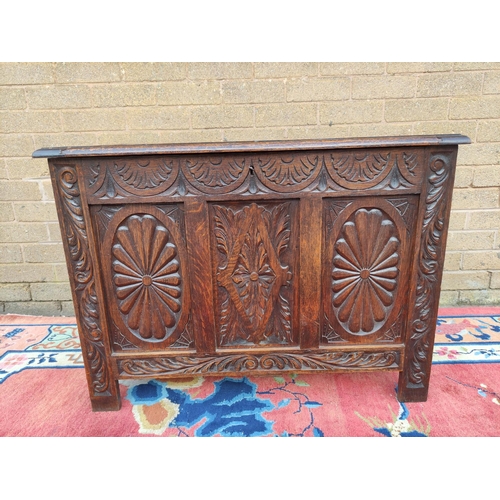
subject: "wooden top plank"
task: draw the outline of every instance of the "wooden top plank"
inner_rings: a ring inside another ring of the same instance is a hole
[[[31,157],[35,158],[58,158],[145,155],[220,153],[257,152],[342,149],[413,146],[426,146],[470,144],[471,140],[466,136],[458,134],[442,135],[399,136],[381,137],[353,138],[342,139],[263,141],[200,143],[146,145],[127,145],[43,148],[35,151]]]

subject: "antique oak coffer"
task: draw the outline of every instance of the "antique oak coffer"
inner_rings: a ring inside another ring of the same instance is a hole
[[[426,401],[458,145],[471,142],[465,135],[444,135],[324,140],[63,148],[37,150],[32,156],[48,158],[69,273],[92,406],[95,412],[120,409],[118,379],[273,374],[278,372],[399,371],[398,395],[399,401]]]

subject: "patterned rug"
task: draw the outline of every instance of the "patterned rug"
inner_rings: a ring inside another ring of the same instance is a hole
[[[362,436],[413,437],[436,436],[500,436],[500,308],[482,308],[440,309],[429,395],[427,403],[399,404],[396,398],[397,372],[381,372],[345,374],[284,375],[272,377],[220,378],[193,377],[175,381],[121,381],[122,407],[120,412],[91,413],[75,318],[56,318],[8,315],[0,317],[0,436]]]

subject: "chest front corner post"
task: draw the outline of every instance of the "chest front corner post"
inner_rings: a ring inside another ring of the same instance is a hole
[[[438,312],[438,307],[444,263],[447,236],[458,146],[428,149],[426,175],[421,195],[418,219],[420,238],[414,261],[411,282],[412,287],[410,303],[413,308],[409,316],[408,330],[406,336],[403,371],[400,373],[398,385],[398,400],[402,402],[426,402],[428,395],[431,367]]]
[[[92,254],[90,242],[92,237],[88,211],[84,205],[78,173],[77,161],[49,161],[51,175],[57,209],[60,222],[63,244],[65,252],[83,358],[85,366],[92,411],[118,411],[121,405],[118,381],[114,377],[107,349],[105,334],[106,323],[97,292],[97,271],[95,259]]]

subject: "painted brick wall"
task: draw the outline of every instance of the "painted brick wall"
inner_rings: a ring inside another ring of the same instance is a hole
[[[500,63],[309,63],[1,63],[0,73],[0,312],[66,315],[73,313],[61,241],[46,160],[31,160],[32,151],[41,147],[116,144],[289,139],[445,133],[462,133],[472,138],[472,145],[460,147],[441,301],[442,305],[500,303]]]

